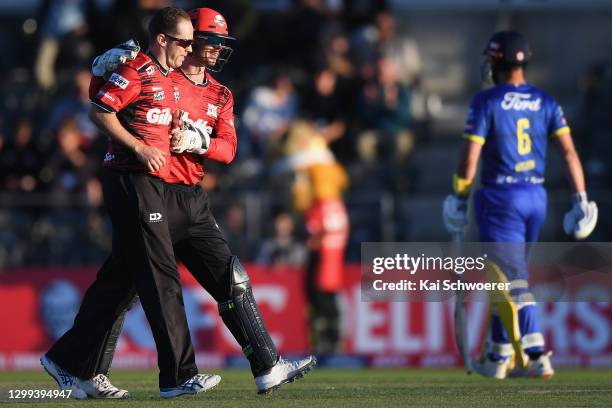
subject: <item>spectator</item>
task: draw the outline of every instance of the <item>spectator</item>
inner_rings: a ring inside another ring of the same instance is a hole
[[[54,133],[58,131],[61,124],[66,120],[74,117],[76,126],[79,132],[84,138],[83,143],[88,145],[93,143],[97,139],[98,133],[97,129],[89,119],[88,114],[91,104],[89,97],[89,84],[92,76],[90,72],[89,68],[83,68],[76,71],[73,77],[73,82],[66,95],[59,97],[57,102],[54,104],[46,124],[46,129]]]
[[[51,191],[74,192],[86,192],[89,180],[93,177],[94,169],[98,167],[97,163],[91,158],[83,148],[83,143],[84,137],[79,131],[75,118],[69,118],[62,123],[57,133],[58,150],[54,152],[46,162],[44,167],[41,173],[48,182],[48,189]]]
[[[351,81],[330,68],[323,68],[315,74],[309,93],[305,99],[305,114],[312,119],[332,150],[341,161],[347,161],[351,159],[352,153],[352,147],[349,140],[345,140],[350,120],[350,105],[345,102],[354,99]]]
[[[33,139],[33,130],[31,121],[27,118],[22,118],[17,121],[13,137],[7,144],[4,150],[0,150],[0,160],[3,166],[4,180],[4,189],[8,191],[19,192],[17,191],[30,192],[37,190],[39,187],[38,173],[43,164],[43,155],[36,145]]]
[[[308,258],[306,270],[306,294],[311,306],[311,326],[314,351],[319,354],[326,354],[340,351],[340,314],[337,302],[339,292],[343,286],[344,257],[349,231],[349,219],[342,195],[348,186],[348,178],[344,169],[335,159],[322,136],[309,121],[296,121],[289,133],[286,144],[287,157],[277,168],[292,169],[296,175],[292,189],[295,210],[303,213],[308,233]]]
[[[296,117],[298,110],[298,99],[293,82],[286,74],[279,73],[275,77],[271,85],[264,85],[254,88],[247,101],[242,117],[243,132],[247,133],[241,136],[247,138],[253,143],[252,147],[256,156],[262,158],[268,158],[278,148],[281,138],[287,130],[292,120]]]
[[[377,64],[380,58],[392,60],[398,69],[398,79],[404,86],[412,86],[418,83],[420,78],[421,68],[420,54],[416,42],[410,37],[406,35],[398,35],[396,29],[396,22],[392,14],[385,10],[376,14],[374,24],[364,26],[356,30],[352,38],[352,47],[357,65],[363,79],[370,80],[375,76]]]
[[[363,132],[359,135],[358,144],[358,152],[360,157],[367,161],[373,161],[377,156],[382,156],[386,159],[401,161],[411,153],[413,145],[413,136],[410,130],[410,89],[401,83],[399,77],[399,69],[394,60],[382,58],[378,61],[376,81],[365,82],[359,98],[360,110],[362,117]],[[385,151],[377,154],[377,148]]]
[[[250,245],[247,241],[246,235],[245,214],[244,210],[241,204],[234,202],[229,207],[225,215],[222,229],[229,245],[236,256],[246,260],[251,259]]]
[[[63,56],[60,64],[66,66],[81,65],[88,61],[93,55],[93,47],[86,37],[88,30],[87,17],[87,0],[47,0],[43,6],[43,17],[41,25],[41,40],[36,58],[35,67],[36,80],[42,89],[48,90],[56,86],[57,82],[55,68],[56,62],[61,51]]]
[[[407,35],[399,36],[396,31],[397,25],[393,15],[388,11],[382,11],[376,17],[376,25],[378,32],[378,46],[381,56],[394,62],[398,69],[399,74],[397,79],[405,86],[413,86],[419,82],[422,69],[420,55],[416,41]]]
[[[276,216],[274,225],[275,229],[274,237],[265,240],[262,244],[257,255],[256,262],[273,268],[294,267],[300,267],[304,266],[306,255],[306,247],[301,243],[296,241],[293,235],[294,229],[294,222],[290,214],[282,212]]]

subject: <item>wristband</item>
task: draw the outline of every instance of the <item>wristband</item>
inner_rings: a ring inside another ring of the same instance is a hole
[[[462,197],[469,195],[472,183],[472,180],[460,177],[456,173],[453,176],[453,190],[456,195]]]

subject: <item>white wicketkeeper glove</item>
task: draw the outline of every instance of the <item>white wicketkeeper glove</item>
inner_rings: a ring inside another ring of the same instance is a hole
[[[181,128],[171,139],[171,148],[172,152],[177,153],[190,152],[188,153],[204,154],[208,149],[210,145],[210,136],[211,128],[201,124],[195,123],[188,119],[183,119],[182,122]]]
[[[92,72],[94,76],[102,77],[106,74],[114,71],[118,65],[122,64],[135,58],[140,50],[140,46],[136,40],[132,39],[120,44],[113,48],[98,56],[93,60],[92,67]]]
[[[460,197],[455,194],[449,194],[445,199],[443,205],[443,218],[446,229],[450,234],[461,232],[463,228],[468,224],[467,215],[467,198]]]
[[[566,234],[574,236],[574,238],[579,240],[587,238],[593,231],[597,223],[598,217],[598,207],[594,201],[588,201],[586,192],[575,194],[574,200],[575,202],[571,210],[566,213],[564,219],[563,224],[564,230]]]

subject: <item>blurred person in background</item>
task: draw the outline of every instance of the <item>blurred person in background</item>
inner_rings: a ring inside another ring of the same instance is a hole
[[[331,354],[340,351],[340,331],[341,319],[338,303],[338,294],[344,284],[344,255],[349,233],[349,222],[346,208],[342,199],[342,193],[348,188],[348,178],[344,169],[335,159],[324,138],[316,129],[313,124],[307,121],[297,121],[290,129],[286,146],[287,166],[295,171],[295,181],[293,188],[294,208],[303,214],[308,234],[307,244],[308,252],[307,270],[305,285],[307,298],[311,307],[310,317],[312,346],[317,354]]]
[[[375,160],[380,157],[386,165],[393,164],[405,164],[406,159],[413,150],[414,136],[410,130],[411,121],[410,106],[410,89],[401,83],[399,68],[393,59],[381,58],[377,64],[377,75],[375,80],[365,82],[359,96],[359,111],[362,115],[361,126],[362,130],[357,139],[357,151],[360,158],[366,162]]]
[[[252,259],[251,248],[247,239],[246,238],[246,231],[245,212],[243,206],[238,202],[232,202],[228,207],[220,224],[228,243],[235,255],[242,259]]]
[[[81,65],[89,60],[93,55],[93,47],[86,36],[89,29],[87,19],[88,0],[47,0],[42,4],[41,36],[34,69],[36,79],[39,86],[45,90],[49,90],[57,85],[56,70],[56,63],[61,62],[65,66]],[[60,53],[64,56],[58,60]]]
[[[45,182],[47,190],[55,192],[87,192],[87,185],[97,172],[99,165],[92,159],[84,145],[87,145],[88,141],[79,130],[77,123],[77,119],[68,117],[59,126],[57,133],[57,141],[58,149],[51,153],[45,161],[44,165],[41,169],[41,180]]]
[[[45,154],[39,150],[33,132],[33,125],[30,119],[25,117],[17,120],[15,126],[12,137],[4,143],[5,145],[0,151],[0,159],[3,170],[3,184],[2,189],[6,191],[19,192],[32,192],[40,189],[39,173],[45,161]]]
[[[314,75],[304,99],[304,107],[303,111],[306,116],[312,119],[332,150],[341,161],[349,161],[353,155],[353,149],[348,136],[349,132],[351,104],[346,102],[353,100],[354,93],[351,80],[339,74],[331,68],[325,66],[318,70]]]
[[[317,57],[318,65],[326,66],[336,74],[345,79],[353,79],[356,75],[355,67],[350,54],[350,43],[343,28],[338,23],[331,25],[326,31],[322,43],[322,51]]]
[[[383,58],[393,61],[397,69],[399,82],[408,87],[414,86],[419,82],[422,68],[420,54],[416,41],[405,33],[400,35],[397,31],[397,23],[390,11],[385,10],[375,14],[374,25],[367,25],[357,30],[352,37],[353,52],[362,77],[367,80],[373,76],[376,71],[376,66],[379,59]]]
[[[89,86],[92,76],[88,68],[81,68],[74,72],[71,85],[66,92],[58,95],[49,114],[45,125],[45,129],[52,132],[57,132],[63,122],[69,119],[74,119],[78,131],[83,138],[82,143],[87,146],[103,139],[98,137],[99,131],[88,116],[91,103],[89,97]]]
[[[262,85],[253,89],[247,99],[242,116],[241,129],[246,134],[242,135],[251,141],[251,145],[255,156],[266,160],[280,149],[281,139],[288,129],[291,122],[297,115],[299,106],[297,93],[295,91],[293,82],[287,74],[278,71],[274,76],[270,85]]]
[[[257,263],[276,269],[280,269],[287,267],[298,268],[304,266],[306,258],[306,249],[303,243],[296,240],[294,236],[295,225],[292,216],[288,213],[282,212],[277,214],[274,220],[274,236],[263,241],[259,249],[256,259]]]

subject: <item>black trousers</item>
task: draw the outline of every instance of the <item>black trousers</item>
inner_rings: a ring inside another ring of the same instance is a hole
[[[209,292],[218,303],[229,301],[230,285],[230,275],[229,266],[232,255],[225,239],[210,210],[207,193],[198,185],[194,186],[172,185],[163,183],[165,191],[163,201],[167,210],[167,220],[170,238],[177,259],[183,262],[203,288]],[[113,312],[109,317],[109,323],[90,334],[84,334],[87,338],[89,358],[78,362],[81,370],[73,372],[67,365],[63,365],[51,355],[52,359],[73,374],[83,378],[89,378],[99,373],[107,374],[113,357],[117,339],[121,331],[125,311],[133,302],[137,292],[125,292],[118,297]],[[105,263],[100,273],[122,274],[126,264],[114,253]],[[81,318],[84,302],[75,321],[75,327]],[[71,359],[69,351],[62,356],[66,359]]]
[[[90,367],[95,366],[103,353],[104,345],[117,318],[132,300],[138,294],[153,335],[158,352],[159,380],[160,387],[174,387],[190,378],[198,372],[184,309],[182,294],[169,226],[171,217],[181,210],[172,206],[168,184],[150,176],[138,174],[124,174],[108,171],[104,178],[103,185],[104,200],[113,226],[113,241],[112,254],[99,271],[95,281],[86,292],[72,328],[61,337],[47,353],[50,358],[73,375],[82,378],[91,378]]]
[[[320,255],[319,251],[311,250],[309,254],[306,270],[305,281],[306,294],[310,307],[310,314],[311,342],[314,352],[321,355],[337,353],[340,347],[340,313],[338,305],[338,293],[323,291],[318,288],[316,282],[318,274],[319,260]]]

